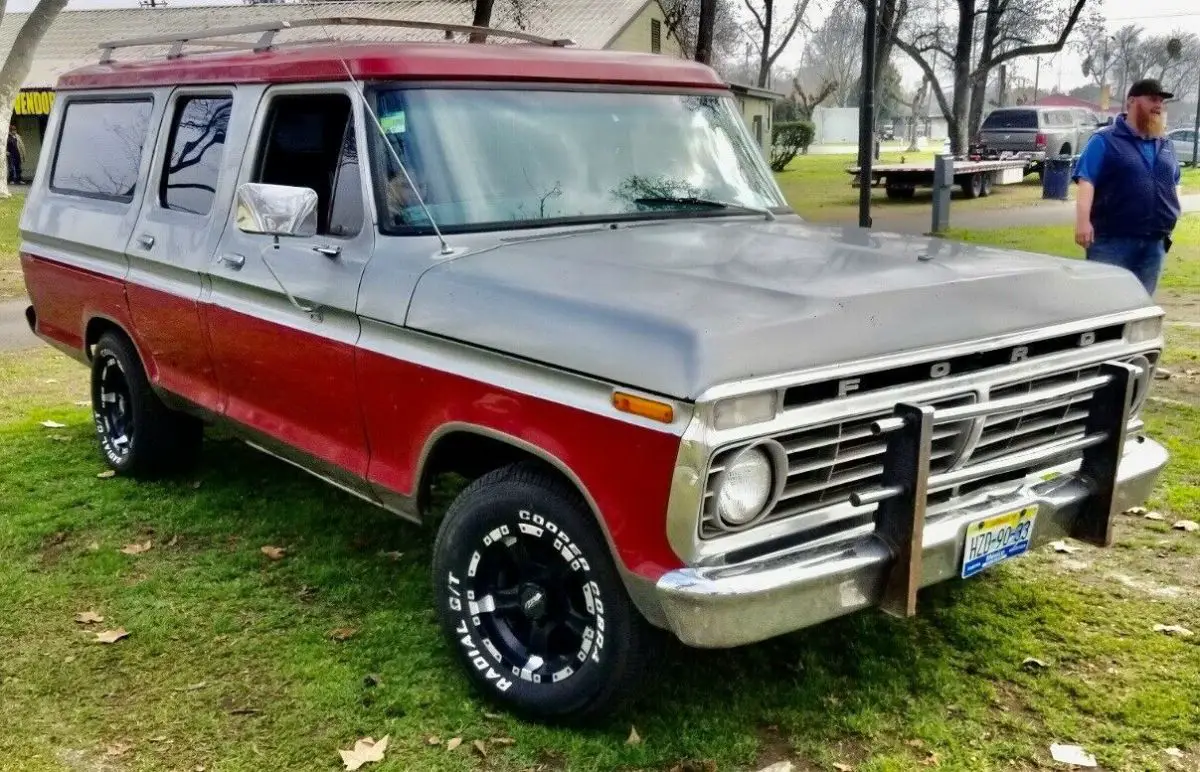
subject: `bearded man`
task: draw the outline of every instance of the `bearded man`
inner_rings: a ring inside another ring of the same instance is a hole
[[[1164,101],[1174,96],[1153,79],[1135,81],[1128,92],[1126,112],[1117,117],[1113,124],[1096,132],[1085,147],[1072,178],[1078,183],[1076,210],[1075,242],[1086,250],[1086,259],[1122,266],[1134,273],[1149,293],[1153,295],[1174,228],[1180,215],[1180,166],[1170,141],[1166,139]]]

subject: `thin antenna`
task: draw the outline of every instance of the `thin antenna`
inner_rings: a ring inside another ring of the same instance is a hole
[[[361,85],[353,75],[345,59],[339,52],[337,56],[347,76],[358,92],[365,108],[369,114],[393,160],[401,170],[418,201],[440,243],[442,255],[451,255],[455,252],[449,245],[438,227],[415,183],[387,137],[382,125],[370,104]],[[328,33],[323,24],[322,30]]]

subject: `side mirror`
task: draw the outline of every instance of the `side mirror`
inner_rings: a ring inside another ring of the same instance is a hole
[[[236,205],[236,225],[243,232],[275,236],[309,237],[316,235],[318,198],[315,191],[308,188],[256,183],[246,183],[238,187]]]

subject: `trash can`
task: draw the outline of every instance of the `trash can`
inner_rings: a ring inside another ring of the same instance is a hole
[[[1069,187],[1071,174],[1073,167],[1073,157],[1069,155],[1047,156],[1043,162],[1043,173],[1042,177],[1043,187],[1042,195],[1043,199],[1067,200],[1069,196]]]

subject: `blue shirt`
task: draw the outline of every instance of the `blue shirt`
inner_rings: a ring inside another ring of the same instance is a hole
[[[1094,185],[1100,173],[1104,158],[1106,148],[1106,144],[1100,136],[1093,135],[1089,140],[1077,163],[1073,176],[1076,179],[1082,179]],[[1156,140],[1139,137],[1138,147],[1145,162],[1147,171],[1153,168],[1155,158]],[[1180,171],[1177,165],[1174,174],[1174,180],[1177,185],[1181,182]]]

